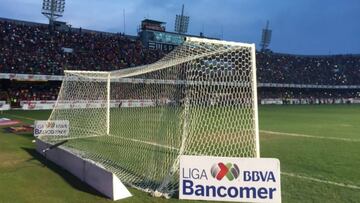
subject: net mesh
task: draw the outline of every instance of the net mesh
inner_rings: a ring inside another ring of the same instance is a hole
[[[69,140],[64,147],[86,159],[90,159],[116,174],[126,184],[147,191],[170,196],[176,192],[178,185],[179,155],[199,155],[241,157],[255,157],[259,155],[257,137],[258,137],[254,46],[245,44],[208,41],[197,39],[187,39],[184,43],[159,61],[150,65],[110,72],[97,72],[69,71],[65,73],[65,77],[55,106],[49,120],[69,120],[70,127],[68,136],[57,136],[41,135],[40,139],[52,143],[62,140]]]

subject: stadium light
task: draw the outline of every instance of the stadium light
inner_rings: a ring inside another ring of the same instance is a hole
[[[260,45],[261,47],[261,51],[265,51],[267,50],[269,46],[271,41],[272,31],[273,30],[269,29],[269,21],[267,21],[266,28],[265,27],[262,31],[262,37]]]
[[[48,18],[49,20],[49,24],[52,25],[54,20],[58,18],[63,16],[64,11],[65,7],[65,0],[43,0],[42,10],[42,14]]]
[[[184,5],[182,5],[182,10],[181,15],[176,15],[175,26],[175,32],[182,34],[187,33],[188,29],[189,22],[190,18],[189,16],[184,16]]]

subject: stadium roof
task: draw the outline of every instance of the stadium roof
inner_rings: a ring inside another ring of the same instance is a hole
[[[142,22],[154,24],[166,24],[166,22],[158,21],[149,19],[146,19],[142,20]]]

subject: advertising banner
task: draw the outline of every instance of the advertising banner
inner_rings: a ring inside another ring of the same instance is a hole
[[[40,135],[59,136],[67,136],[69,132],[69,121],[67,120],[52,120],[47,121],[37,120],[34,124],[34,136],[36,137]]]
[[[240,202],[269,202],[276,203],[281,202],[280,165],[279,159],[271,158],[239,158],[221,157],[199,156],[183,156],[180,157],[180,168],[179,199],[200,200],[231,201]]]

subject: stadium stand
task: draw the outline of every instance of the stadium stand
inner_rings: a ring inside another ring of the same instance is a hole
[[[360,55],[341,55],[319,56],[303,56],[284,54],[265,53],[259,52],[257,55],[258,78],[260,82],[267,83],[279,83],[325,85],[360,85]]]
[[[337,104],[354,103],[358,103],[358,99],[360,98],[360,90],[358,89],[344,88],[346,89],[332,89],[310,88],[275,88],[263,87],[259,89],[259,98],[263,104]]]
[[[7,73],[22,73],[35,74],[62,75],[64,69],[91,70],[115,70],[154,62],[163,56],[162,52],[158,50],[148,50],[143,48],[139,40],[134,41],[120,34],[110,36],[99,33],[86,33],[80,32],[64,31],[56,31],[50,32],[46,26],[30,24],[20,24],[12,22],[0,21],[0,55],[0,72]]]
[[[30,23],[0,19],[0,73],[19,74],[52,75],[63,75],[63,71],[67,69],[86,70],[100,70],[105,71],[114,70],[152,63],[164,56],[163,51],[146,49],[136,37],[131,38],[121,34],[108,34],[100,32],[85,32],[80,29],[58,30],[50,32],[45,24]],[[307,103],[346,103],[349,98],[360,98],[360,86],[354,87],[346,87],[360,85],[360,55],[303,56],[268,52],[257,52],[257,71],[260,99],[272,99],[276,98],[286,104],[291,99],[305,99]],[[0,100],[11,102],[13,106],[18,106],[19,101],[42,100],[55,100],[61,83],[57,82],[43,82],[39,84],[20,82],[9,82],[3,78],[0,83]],[[292,83],[298,87],[291,87]]]

